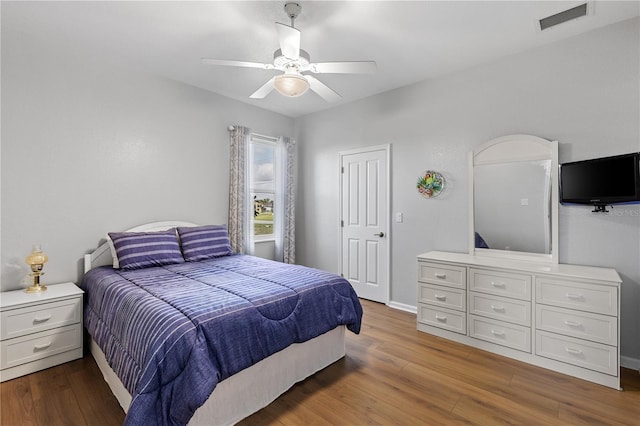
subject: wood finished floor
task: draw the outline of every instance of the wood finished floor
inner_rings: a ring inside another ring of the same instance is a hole
[[[364,312],[362,333],[357,336],[347,332],[347,357],[295,386],[269,406],[243,421],[240,425],[359,425],[363,424],[404,425],[472,424],[485,425],[517,424],[524,425],[640,425],[640,374],[635,370],[622,369],[622,392],[525,364],[416,331],[415,315],[363,300]],[[91,355],[79,360],[3,383],[0,388],[1,426],[28,425],[44,426],[57,425],[122,425],[124,414],[104,382]]]

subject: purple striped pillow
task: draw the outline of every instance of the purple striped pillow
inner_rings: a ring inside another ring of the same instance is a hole
[[[226,225],[204,225],[206,226],[188,227],[177,227],[183,254],[186,261],[195,261],[228,255],[232,254]]]
[[[108,234],[112,241],[115,249],[119,264],[120,269],[125,270],[139,269],[149,267],[166,265],[180,263],[184,262],[177,237],[175,232],[175,228],[171,228],[170,230],[157,232],[111,232]]]

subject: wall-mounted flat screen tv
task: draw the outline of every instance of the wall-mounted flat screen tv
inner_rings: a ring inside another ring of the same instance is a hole
[[[640,202],[640,152],[561,164],[560,169],[560,196],[562,203],[570,203],[594,205],[597,211],[604,211],[603,206],[621,203],[627,203]]]

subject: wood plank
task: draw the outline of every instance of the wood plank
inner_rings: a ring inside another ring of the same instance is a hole
[[[2,383],[0,395],[0,424],[5,425],[11,425],[34,426],[38,424],[33,403],[29,378],[28,376],[24,376]]]
[[[90,423],[91,419],[100,419],[107,424],[121,424],[124,422],[125,414],[115,397],[106,386],[101,374],[96,364],[91,357],[87,357],[65,364],[64,366],[69,382],[84,418]]]
[[[640,393],[631,391],[619,391],[586,381],[541,369],[541,374],[536,375],[521,373],[515,375],[511,386],[524,392],[541,394],[558,401],[566,406],[574,407],[578,410],[592,413],[594,417],[603,416],[612,422],[626,423],[631,418],[636,419],[640,418]]]
[[[31,389],[37,421],[39,425],[63,426],[74,425],[85,425],[89,424],[84,418],[75,395],[69,383],[65,370],[64,365],[55,368],[51,368],[29,376]]]
[[[640,370],[634,370],[623,368],[621,368],[621,386],[625,391],[632,392],[640,393]]]
[[[584,425],[593,426],[597,425],[610,426],[633,425],[637,425],[637,419],[627,418],[628,421],[623,423],[615,421],[610,418],[591,413],[576,407],[574,407],[564,404],[560,405],[558,418],[566,424],[577,425]]]
[[[458,415],[467,418],[475,424],[491,426],[498,425],[525,425],[532,424],[549,426],[556,425],[567,425],[553,416],[533,416],[529,413],[522,413],[517,410],[523,406],[508,407],[504,405],[505,400],[494,400],[483,397],[476,398],[469,396],[464,396],[458,403],[452,412]]]

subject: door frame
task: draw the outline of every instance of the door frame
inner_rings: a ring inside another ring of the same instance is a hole
[[[391,298],[391,248],[392,244],[391,219],[391,143],[381,145],[357,148],[341,151],[338,154],[338,163],[337,172],[339,176],[338,183],[338,219],[337,223],[338,233],[338,271],[343,276],[343,252],[342,248],[343,244],[343,227],[341,223],[343,207],[342,197],[343,193],[343,180],[342,165],[343,157],[350,155],[382,150],[386,151],[386,186],[387,212],[386,229],[387,245],[386,250],[387,272],[386,276],[387,286],[387,291],[385,305],[389,306]]]

